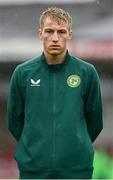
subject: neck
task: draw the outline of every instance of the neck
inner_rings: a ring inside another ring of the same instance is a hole
[[[49,54],[44,51],[44,54],[46,58],[47,63],[50,64],[54,64],[52,65],[56,64],[60,64],[64,61],[66,54],[67,51],[66,51],[63,53],[59,55],[53,55]]]

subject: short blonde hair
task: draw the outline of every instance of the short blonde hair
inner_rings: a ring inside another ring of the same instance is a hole
[[[70,31],[72,28],[72,18],[69,13],[64,10],[60,8],[52,7],[51,7],[49,8],[43,12],[41,16],[40,17],[40,28],[42,29],[44,25],[44,22],[47,17],[49,17],[54,20],[59,24],[61,24],[62,21],[66,22],[69,28]]]

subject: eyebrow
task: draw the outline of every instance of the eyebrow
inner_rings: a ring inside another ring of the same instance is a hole
[[[52,28],[45,28],[45,32],[46,30],[50,30],[54,31],[56,29]],[[58,29],[57,31],[66,31],[66,29],[60,28],[62,29]]]
[[[45,31],[55,31],[55,29],[49,28],[45,28],[44,32]],[[62,32],[60,31],[64,32],[68,32],[67,31],[66,29],[57,29],[57,32]]]

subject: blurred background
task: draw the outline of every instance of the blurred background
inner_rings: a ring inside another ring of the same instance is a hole
[[[16,142],[8,131],[7,126],[7,120],[6,116],[7,108],[7,101],[9,85],[11,76],[16,66],[21,63],[35,56],[36,56],[42,52],[42,46],[40,41],[38,37],[39,19],[40,15],[47,7],[54,6],[58,7],[63,8],[70,13],[73,19],[73,38],[69,45],[69,50],[73,55],[83,59],[88,62],[92,63],[96,68],[100,77],[102,93],[103,102],[104,120],[104,128],[94,144],[95,152],[94,166],[95,170],[92,178],[98,178],[108,179],[113,178],[113,0],[53,0],[0,0],[0,178],[18,178],[18,172],[16,162],[12,159],[15,151]]]

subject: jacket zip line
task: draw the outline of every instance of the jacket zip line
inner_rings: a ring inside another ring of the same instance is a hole
[[[56,74],[54,71],[53,78],[53,139],[52,137],[53,141],[53,148],[52,152],[53,162],[53,167],[54,169],[55,161],[55,132],[56,118],[56,114],[55,116],[56,110]]]

